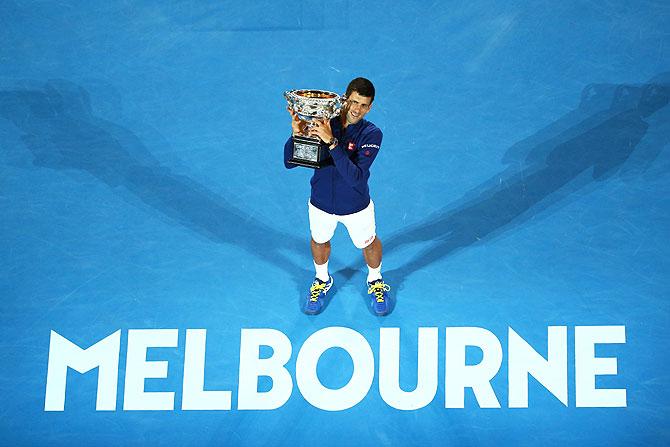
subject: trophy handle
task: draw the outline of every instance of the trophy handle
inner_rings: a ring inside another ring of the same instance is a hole
[[[341,111],[346,109],[348,99],[345,94],[344,94],[340,96],[340,106],[338,109],[338,113],[342,112]]]
[[[295,110],[295,98],[292,97],[291,92],[292,91],[285,91],[283,95],[286,100],[291,108],[294,110]]]
[[[347,99],[345,95],[344,94],[340,96],[339,100],[339,104],[334,108],[332,113],[330,117],[331,119],[335,117],[340,115],[345,108]]]

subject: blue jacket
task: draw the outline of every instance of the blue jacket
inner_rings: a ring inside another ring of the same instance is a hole
[[[330,122],[333,133],[339,142],[337,147],[330,151],[331,156],[324,167],[315,170],[311,180],[311,195],[310,202],[316,207],[330,214],[342,215],[351,214],[365,209],[370,202],[368,183],[370,168],[377,155],[380,148],[383,135],[381,130],[372,123],[363,119],[354,125],[349,125],[345,130],[342,126],[339,117],[335,117]],[[288,138],[284,148],[284,165],[289,169],[297,166],[287,162],[291,158],[293,147],[292,138]]]

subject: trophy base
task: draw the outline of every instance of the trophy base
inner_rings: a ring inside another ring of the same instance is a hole
[[[299,166],[316,169],[319,169],[325,166],[326,164],[325,162],[321,164],[309,161],[298,159],[290,159],[287,163],[293,164]]]
[[[315,169],[320,169],[328,164],[330,157],[329,151],[326,147],[322,145],[320,140],[316,138],[301,136],[294,136],[293,141],[294,145],[292,157],[288,161],[288,163]]]

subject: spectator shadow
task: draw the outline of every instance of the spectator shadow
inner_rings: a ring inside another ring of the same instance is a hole
[[[295,262],[303,260],[309,252],[308,239],[302,239],[276,229],[252,217],[203,185],[186,176],[177,174],[161,164],[147,149],[141,140],[129,130],[93,115],[88,93],[82,88],[68,81],[54,80],[40,86],[26,81],[23,87],[0,91],[0,117],[10,121],[22,132],[21,138],[32,155],[32,165],[57,170],[75,170],[87,172],[116,192],[127,191],[153,209],[168,217],[171,222],[181,225],[217,243],[235,244],[251,254],[280,268],[290,275],[295,282],[302,285],[312,273]]]
[[[384,250],[387,255],[418,242],[426,246],[403,264],[384,273],[385,279],[398,290],[409,275],[459,250],[488,240],[519,227],[526,221],[552,205],[569,203],[570,196],[587,185],[605,180],[618,172],[641,173],[647,170],[670,139],[670,108],[666,107],[670,98],[670,73],[662,73],[643,85],[627,85],[593,84],[584,89],[579,107],[530,137],[509,148],[502,160],[508,167],[467,193],[458,203],[447,205],[421,222],[391,234],[384,241]],[[655,126],[654,133],[641,144],[641,140],[649,131],[650,124]],[[583,180],[583,173],[591,171],[588,180]]]

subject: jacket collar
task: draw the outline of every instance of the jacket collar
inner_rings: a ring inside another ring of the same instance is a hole
[[[335,117],[338,121],[340,135],[348,135],[346,136],[356,135],[364,126],[368,122],[364,119],[361,119],[358,123],[351,125],[345,128],[339,120],[339,117]]]

